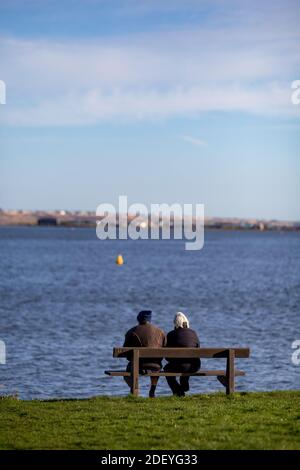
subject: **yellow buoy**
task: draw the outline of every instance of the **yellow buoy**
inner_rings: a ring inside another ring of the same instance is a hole
[[[116,262],[117,265],[123,265],[124,263],[124,261],[122,255],[119,254],[117,257]]]

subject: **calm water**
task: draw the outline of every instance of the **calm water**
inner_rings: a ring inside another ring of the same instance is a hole
[[[224,346],[250,346],[252,358],[240,361],[239,366],[247,370],[246,378],[237,378],[237,389],[244,390],[295,389],[300,387],[300,367],[291,363],[291,343],[300,337],[300,233],[206,232],[204,250],[197,252],[186,252],[182,241],[99,241],[92,229],[35,228],[0,228],[0,296],[0,339],[5,341],[7,349],[7,365],[0,365],[0,394],[17,393],[23,398],[85,397],[102,394],[127,394],[127,387],[121,378],[111,378],[104,375],[104,368],[120,368],[123,362],[112,358],[112,346],[121,345],[125,331],[134,324],[137,311],[147,308],[153,309],[153,321],[167,331],[171,330],[173,314],[180,309],[190,317],[191,326],[198,331],[203,347]],[[193,392],[225,390],[214,378],[193,378],[191,382]],[[127,264],[116,267],[115,260],[117,253],[122,253]],[[165,380],[161,379],[157,394],[169,393]],[[204,366],[220,366],[223,362],[205,360]],[[142,378],[142,392],[146,394],[148,379]]]

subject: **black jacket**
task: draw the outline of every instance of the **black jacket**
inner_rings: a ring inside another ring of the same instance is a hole
[[[196,332],[189,328],[178,328],[169,332],[167,336],[167,347],[181,347],[196,348],[200,347],[200,342]],[[200,360],[196,358],[197,359],[187,359],[181,358],[183,359],[169,359],[168,362],[173,365],[191,364],[196,368],[200,368]]]

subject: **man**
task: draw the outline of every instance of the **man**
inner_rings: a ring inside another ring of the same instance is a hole
[[[124,347],[150,347],[154,348],[163,347],[166,345],[166,338],[165,334],[162,330],[151,323],[151,316],[152,312],[148,310],[144,310],[139,313],[137,317],[138,324],[127,332],[125,336]],[[147,358],[140,360],[140,374],[146,373],[149,371],[160,371],[162,366],[160,359],[154,358]],[[151,377],[151,385],[149,393],[149,397],[154,398],[155,396],[155,392],[158,380],[158,377]],[[125,377],[123,378],[131,389],[132,381],[131,377]],[[131,372],[132,368],[131,357],[128,357],[129,362],[126,370]]]
[[[200,341],[195,331],[189,328],[189,322],[187,317],[182,312],[178,312],[175,316],[174,321],[174,330],[170,331],[167,336],[167,347],[171,347],[200,348]],[[192,359],[186,359],[183,358],[179,359],[168,359],[168,364],[164,367],[164,371],[169,372],[177,372],[190,373],[197,372],[201,365],[200,359],[196,358]],[[185,397],[185,392],[189,390],[189,376],[180,376],[180,383],[176,382],[176,377],[172,376],[167,376],[166,379],[174,395]]]

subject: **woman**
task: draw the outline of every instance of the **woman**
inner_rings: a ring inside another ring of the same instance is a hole
[[[167,347],[181,347],[196,348],[200,347],[200,341],[195,331],[189,328],[189,322],[186,316],[182,312],[177,312],[174,318],[174,330],[170,331],[167,336]],[[167,365],[163,368],[167,372],[183,372],[187,373],[189,372],[193,373],[199,370],[201,363],[199,358],[189,359],[179,358],[181,359],[169,359]],[[189,376],[180,376],[180,383],[178,383],[175,376],[167,376],[166,379],[174,395],[181,396],[185,396],[185,392],[189,390]]]

